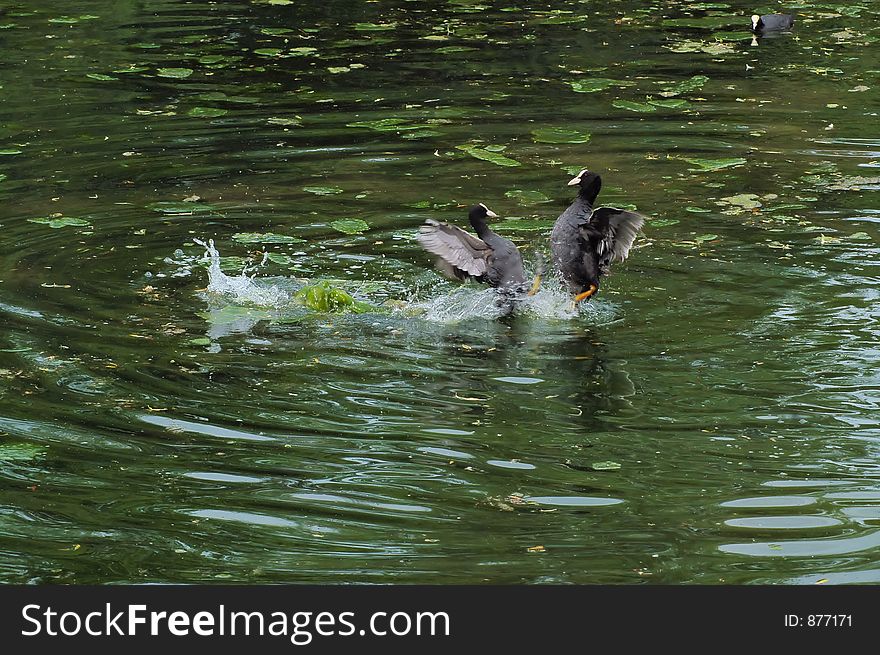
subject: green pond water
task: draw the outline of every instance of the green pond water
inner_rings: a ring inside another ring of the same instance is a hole
[[[757,7],[743,2],[285,1],[36,1],[0,5],[0,270],[0,583],[231,582],[358,583],[880,583],[880,414],[878,246],[880,215],[880,3],[789,2],[798,17],[794,32],[752,43],[748,17]],[[427,218],[465,224],[467,205],[482,201],[504,218],[496,225],[520,246],[530,269],[547,249],[550,226],[573,197],[566,181],[584,166],[603,174],[602,203],[639,209],[649,220],[630,257],[576,313],[553,281],[512,316],[496,318],[491,291],[446,282],[413,238]],[[332,313],[320,307],[336,290],[352,294],[357,312],[343,295]]]

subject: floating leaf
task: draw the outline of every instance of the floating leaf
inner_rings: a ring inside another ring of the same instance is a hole
[[[538,191],[524,190],[515,189],[505,193],[506,197],[514,199],[520,204],[525,205],[531,205],[549,202],[551,199],[544,194]]]
[[[147,208],[159,213],[175,215],[187,215],[212,211],[214,208],[210,205],[200,203],[190,202],[162,201],[147,205]]]
[[[596,462],[591,465],[591,468],[596,471],[608,471],[619,470],[622,468],[621,464],[613,461],[599,461],[601,462]]]
[[[649,104],[618,99],[611,102],[613,107],[625,109],[631,111],[644,113],[656,111],[656,107]]]
[[[677,224],[680,222],[678,219],[649,219],[648,224],[651,227],[665,227]]]
[[[747,163],[747,159],[737,158],[707,159],[690,158],[681,158],[685,161],[700,168],[688,169],[692,171],[704,172],[721,170],[727,168],[739,166]]]
[[[200,337],[194,338],[189,340],[188,343],[192,345],[201,346],[208,346],[212,343],[210,338],[206,337]]]
[[[334,229],[345,234],[353,235],[362,233],[368,230],[370,226],[367,222],[361,219],[339,219],[330,223],[330,226]]]
[[[383,31],[392,30],[397,26],[396,22],[381,23],[362,22],[354,24],[354,29],[360,31]]]
[[[0,461],[30,461],[44,455],[46,451],[44,447],[29,443],[0,441]]]
[[[314,53],[318,51],[318,49],[313,47],[296,47],[288,50],[288,56],[306,56]]]
[[[718,235],[714,234],[705,234],[694,237],[694,242],[701,243],[711,241],[718,239]]]
[[[161,77],[172,78],[176,78],[180,79],[189,77],[194,72],[193,69],[187,68],[161,68],[157,70],[157,75]]]
[[[254,50],[253,53],[261,56],[272,57],[278,57],[282,55],[284,51],[280,49],[276,48],[260,48]]]
[[[267,256],[268,260],[274,263],[281,265],[286,265],[290,264],[294,261],[293,258],[287,255],[279,253],[268,253]]]
[[[759,201],[759,197],[755,194],[748,194],[744,193],[728,197],[721,198],[719,202],[731,205],[745,209],[754,209],[762,207],[762,203]]]
[[[700,75],[692,77],[689,79],[673,85],[667,86],[661,94],[666,97],[674,96],[701,89],[709,80],[708,76]]]
[[[208,107],[194,107],[188,111],[188,115],[198,117],[211,118],[223,116],[228,113],[228,110],[220,108]]]
[[[96,73],[87,73],[86,77],[97,80],[102,81],[114,81],[119,78],[108,75]]]
[[[669,98],[671,99],[655,100],[649,100],[648,103],[655,106],[665,108],[673,109],[687,107],[691,105],[687,100],[678,98]]]
[[[435,49],[434,52],[440,54],[449,54],[456,53],[473,51],[477,49],[473,47],[467,46],[444,46]]]
[[[232,239],[240,243],[254,244],[255,243],[270,243],[274,244],[289,243],[301,243],[306,240],[296,237],[268,232],[269,233],[237,233],[232,236]]]
[[[606,78],[590,78],[586,79],[576,80],[568,82],[573,91],[580,93],[592,93],[602,91],[612,87],[630,86],[634,83],[626,81]]]
[[[456,148],[465,152],[471,156],[497,165],[510,167],[521,166],[521,163],[513,159],[506,157],[495,151],[489,150],[490,147],[482,148],[474,145],[466,144],[457,146]]]
[[[865,232],[857,232],[852,234],[847,238],[857,240],[872,240],[871,236]]]
[[[16,149],[0,149],[0,155],[5,156],[12,156],[20,154],[22,154],[22,150]]]
[[[540,128],[532,131],[533,138],[536,142],[549,143],[561,143],[580,144],[589,142],[591,135],[587,132],[555,127],[549,128]]]
[[[685,211],[693,213],[710,213],[712,210],[695,206],[685,206]]]
[[[664,46],[673,52],[678,53],[687,53],[700,52],[714,55],[729,54],[735,52],[735,48],[733,45],[719,41],[708,42],[699,40],[686,40],[673,46]]]
[[[43,217],[41,218],[37,218],[27,219],[29,222],[48,225],[50,227],[55,229],[70,226],[75,226],[79,227],[91,225],[88,220],[72,217]]]
[[[337,187],[325,186],[305,186],[302,190],[316,195],[334,195],[338,194],[343,193],[343,189]]]

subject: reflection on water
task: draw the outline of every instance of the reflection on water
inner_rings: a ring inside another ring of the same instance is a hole
[[[0,17],[0,40],[20,57],[0,65],[4,101],[0,149],[1,249],[0,304],[0,581],[11,582],[789,583],[876,583],[880,512],[877,242],[878,146],[868,45],[877,38],[877,7],[805,3],[794,32],[751,45],[746,4],[558,3],[531,8],[494,3],[226,3],[117,2],[112,12],[84,2],[11,4]],[[650,218],[629,259],[577,310],[552,279],[508,316],[493,290],[442,280],[413,237],[426,218],[464,224],[467,206],[486,201],[502,218],[496,225],[532,263],[545,256],[551,222],[571,199],[567,179],[586,165],[603,173],[603,204],[636,208]],[[296,294],[321,281],[349,295],[347,311],[316,311]]]

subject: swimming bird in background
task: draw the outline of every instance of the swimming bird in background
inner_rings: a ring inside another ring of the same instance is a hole
[[[486,283],[492,287],[512,289],[523,286],[526,281],[522,257],[515,244],[494,232],[488,227],[487,218],[498,218],[483,202],[470,208],[469,219],[478,236],[456,226],[430,219],[422,226],[416,238],[425,250],[438,256],[437,267],[446,276],[459,281],[471,279]]]
[[[756,14],[751,16],[752,27],[752,31],[759,35],[768,32],[790,30],[794,22],[794,16],[786,14],[774,14],[758,15]]]
[[[554,267],[574,294],[574,305],[592,296],[598,291],[600,276],[609,274],[610,264],[626,259],[637,235],[644,224],[644,217],[636,213],[611,207],[593,208],[602,185],[601,178],[597,173],[584,169],[568,182],[569,186],[578,186],[578,195],[572,203],[557,219],[551,233],[551,253]]]

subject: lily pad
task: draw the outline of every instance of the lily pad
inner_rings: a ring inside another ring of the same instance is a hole
[[[360,31],[386,31],[395,29],[398,23],[394,22],[382,23],[360,22],[354,24],[354,29]]]
[[[496,165],[510,167],[522,166],[521,162],[515,160],[507,157],[496,151],[490,150],[491,146],[483,148],[469,144],[456,146],[456,148],[463,151],[472,157],[492,163]]]
[[[544,194],[538,191],[513,189],[515,190],[506,191],[505,196],[516,200],[519,204],[526,205],[531,205],[549,202],[552,200]]]
[[[596,471],[608,471],[619,470],[622,468],[621,464],[613,461],[599,461],[601,462],[596,462],[591,465],[591,468]]]
[[[673,109],[681,108],[690,106],[690,104],[687,100],[679,98],[669,98],[671,99],[653,100],[649,100],[648,103],[655,106],[664,108]]]
[[[615,86],[627,86],[632,83],[606,78],[586,78],[588,79],[575,80],[567,82],[571,86],[573,91],[580,93],[592,93],[602,91]]]
[[[45,454],[45,448],[34,444],[0,441],[0,461],[31,461]]]
[[[678,53],[689,53],[700,52],[713,55],[729,54],[735,52],[735,46],[721,41],[686,40],[672,46],[664,46],[673,52]]]
[[[104,74],[94,73],[89,73],[85,76],[89,78],[100,81],[114,81],[119,79],[119,78],[112,76]]]
[[[207,204],[192,202],[162,201],[147,205],[147,208],[159,213],[174,215],[188,215],[212,211],[214,207]]]
[[[303,191],[317,195],[334,195],[338,194],[343,193],[343,189],[337,187],[327,186],[307,186],[303,187]]]
[[[705,159],[693,158],[681,158],[685,161],[698,167],[688,170],[700,172],[710,172],[743,165],[747,163],[747,159],[739,158]]]
[[[613,107],[624,109],[635,112],[647,113],[656,111],[656,107],[649,104],[618,99],[612,102]]]
[[[536,142],[549,143],[561,143],[580,144],[589,142],[591,137],[590,133],[570,129],[555,127],[549,128],[540,128],[532,131],[533,138]]]
[[[361,219],[339,219],[330,223],[330,225],[333,229],[342,233],[351,235],[363,233],[369,229],[369,224],[365,221]]]
[[[754,209],[762,207],[762,203],[759,201],[759,197],[755,194],[744,194],[746,193],[733,196],[721,198],[719,202],[731,205],[745,209]]]
[[[671,85],[667,86],[661,94],[666,97],[670,97],[701,89],[709,80],[708,76],[700,75],[696,75],[687,80]]]
[[[161,68],[157,70],[157,75],[161,77],[182,79],[190,76],[194,72],[193,69],[187,68],[182,68],[172,67],[170,68]]]
[[[268,243],[274,244],[289,243],[301,243],[306,240],[296,237],[268,232],[269,233],[237,233],[232,236],[232,239],[240,243],[254,244],[259,243],[263,244]]]
[[[90,225],[89,221],[84,219],[73,217],[44,217],[40,218],[27,219],[29,222],[48,225],[51,228],[57,229],[69,226],[75,226],[80,227]]]

